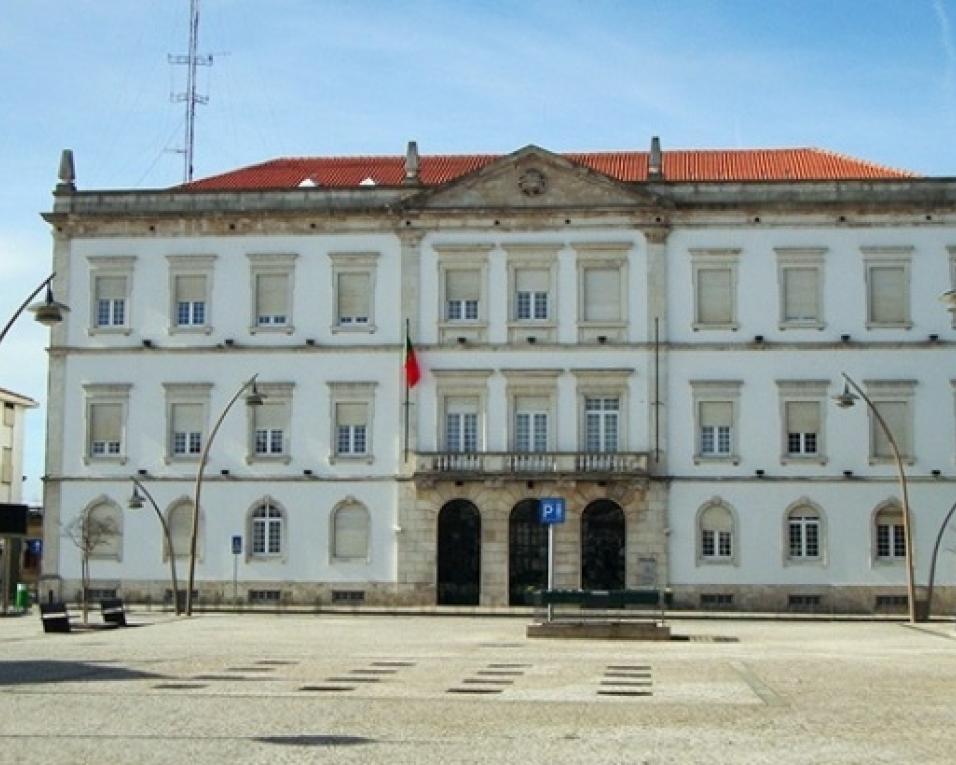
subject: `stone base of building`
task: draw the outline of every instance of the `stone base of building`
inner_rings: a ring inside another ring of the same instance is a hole
[[[671,640],[670,626],[653,621],[630,621],[596,620],[570,621],[562,620],[549,622],[538,622],[528,625],[526,632],[527,638],[590,639],[621,640]]]

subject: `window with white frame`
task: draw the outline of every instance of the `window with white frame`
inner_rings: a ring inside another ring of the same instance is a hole
[[[825,380],[778,380],[782,420],[782,439],[781,462],[815,461],[825,463],[823,420],[826,409],[825,405],[829,381]]]
[[[586,396],[584,400],[585,435],[585,450],[589,452],[612,453],[619,451],[619,441],[621,402],[618,396]]]
[[[471,453],[478,451],[479,441],[479,425],[480,403],[478,397],[464,396],[448,396],[445,400],[445,447],[448,452]]]
[[[547,452],[549,447],[549,425],[551,404],[549,399],[545,397],[524,395],[517,395],[515,399],[515,424],[514,447],[517,452]]]
[[[168,255],[170,278],[170,332],[186,332],[202,330],[208,331],[210,326],[209,297],[213,267],[216,259],[216,255]]]
[[[123,536],[123,522],[122,511],[116,503],[106,498],[100,498],[85,509],[81,528],[77,530],[77,539],[83,548],[88,551],[90,558],[120,560],[122,556]]]
[[[472,369],[467,371],[438,369],[429,371],[437,383],[437,400],[436,435],[440,450],[468,455],[484,450],[484,423],[487,379],[492,374],[491,370]],[[459,460],[460,464],[466,464],[468,460]]]
[[[264,399],[261,405],[247,407],[251,428],[251,444],[249,461],[276,459],[287,461],[290,459],[290,435],[292,396],[293,384],[273,383],[260,383],[257,387]]]
[[[692,250],[693,287],[694,291],[694,329],[737,329],[737,266],[740,250]]]
[[[84,387],[86,396],[87,436],[87,448],[86,452],[88,460],[125,461],[125,434],[130,385],[91,384]]]
[[[526,322],[533,321],[546,321],[550,318],[549,303],[551,274],[548,269],[519,267],[515,269],[514,278],[515,283],[514,296],[514,320]]]
[[[899,450],[901,458],[907,461],[914,460],[912,431],[913,425],[913,406],[916,380],[865,380],[864,384],[876,410],[882,418],[893,437]],[[878,419],[867,407],[870,425],[870,463],[895,462],[895,456],[891,443]]]
[[[334,286],[334,306],[335,316],[332,330],[374,331],[374,309],[375,269],[378,253],[343,253],[330,253]]]
[[[821,519],[817,510],[807,505],[801,505],[789,510],[787,517],[787,528],[788,558],[792,561],[804,561],[819,560],[821,556]]]
[[[331,438],[334,445],[331,460],[340,459],[361,458],[371,462],[372,448],[371,437],[375,383],[365,382],[331,382],[329,385],[333,430]]]
[[[910,312],[910,275],[911,247],[862,247],[865,269],[867,306],[867,328],[907,328],[911,327]]]
[[[589,323],[613,323],[622,321],[621,267],[603,267],[595,265],[583,268],[581,277],[582,291],[582,321]]]
[[[445,320],[451,322],[469,322],[478,321],[480,316],[479,309],[481,290],[481,271],[477,269],[456,269],[445,271],[445,293],[446,299]]]
[[[487,280],[489,252],[495,247],[491,244],[444,243],[432,245],[437,256],[438,280],[438,316],[440,341],[457,343],[463,341],[485,342],[487,326]]]
[[[587,342],[602,338],[601,343],[610,340],[621,341],[626,339],[627,296],[627,257],[634,245],[630,242],[599,242],[595,243],[575,243],[571,245],[576,253],[578,284],[578,333],[580,341]]]
[[[333,510],[332,525],[332,558],[342,560],[367,560],[369,555],[370,518],[368,510],[364,505],[353,498],[348,498]]]
[[[734,517],[729,507],[719,501],[712,500],[698,512],[698,553],[699,559],[705,562],[731,562],[734,558]]]
[[[780,325],[781,329],[796,328],[823,328],[823,268],[825,248],[776,248],[780,294]]]
[[[135,256],[94,256],[88,258],[91,280],[90,284],[91,296],[91,332],[128,332],[131,325],[130,314],[130,303]]]
[[[815,456],[818,452],[819,440],[820,403],[812,401],[789,401],[784,404],[785,408],[787,439],[787,454],[791,456]]]
[[[691,381],[694,399],[697,441],[695,459],[702,460],[737,460],[737,439],[736,435],[739,403],[739,394],[741,383],[737,381]]]
[[[882,507],[875,515],[875,552],[877,560],[888,561],[897,561],[905,558],[905,536],[902,513],[898,506]]]
[[[272,501],[267,499],[253,510],[251,516],[251,544],[250,555],[260,557],[282,555],[284,513],[280,507]]]
[[[195,460],[202,451],[209,395],[212,385],[207,383],[164,383],[167,405],[167,457],[171,460]]]
[[[273,330],[292,331],[292,308],[293,280],[295,255],[248,255],[251,266],[252,298],[252,330]]]

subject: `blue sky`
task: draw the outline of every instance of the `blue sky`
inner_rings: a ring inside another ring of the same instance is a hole
[[[195,169],[198,177],[279,156],[401,153],[407,140],[416,138],[423,153],[509,152],[531,142],[556,151],[648,148],[651,135],[660,135],[666,148],[817,146],[930,175],[956,176],[956,0],[671,0],[511,2],[351,2],[323,0],[201,0],[200,51],[213,54],[216,63],[200,72],[201,92],[211,99],[198,110]],[[80,189],[166,187],[182,179],[182,157],[169,150],[182,146],[184,108],[168,97],[185,86],[185,70],[167,64],[167,54],[186,52],[189,0],[0,0],[0,318],[5,319],[50,269],[50,236],[38,213],[49,208],[61,148],[74,149]],[[24,317],[0,346],[0,385],[45,401],[45,331]],[[29,414],[26,499],[40,500],[45,413]]]

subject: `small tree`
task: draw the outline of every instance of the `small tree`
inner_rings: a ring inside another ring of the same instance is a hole
[[[90,557],[99,548],[107,546],[110,542],[119,532],[118,526],[113,518],[102,518],[97,516],[90,510],[73,519],[65,529],[66,535],[81,552],[81,598],[82,618],[84,624],[88,622],[88,592],[90,584]]]

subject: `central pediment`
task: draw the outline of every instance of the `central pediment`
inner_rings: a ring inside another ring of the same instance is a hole
[[[666,204],[656,195],[636,185],[627,184],[536,146],[531,145],[505,156],[480,169],[440,186],[431,188],[407,198],[403,205],[407,209],[518,209],[595,208],[620,207],[632,209],[662,207]]]

